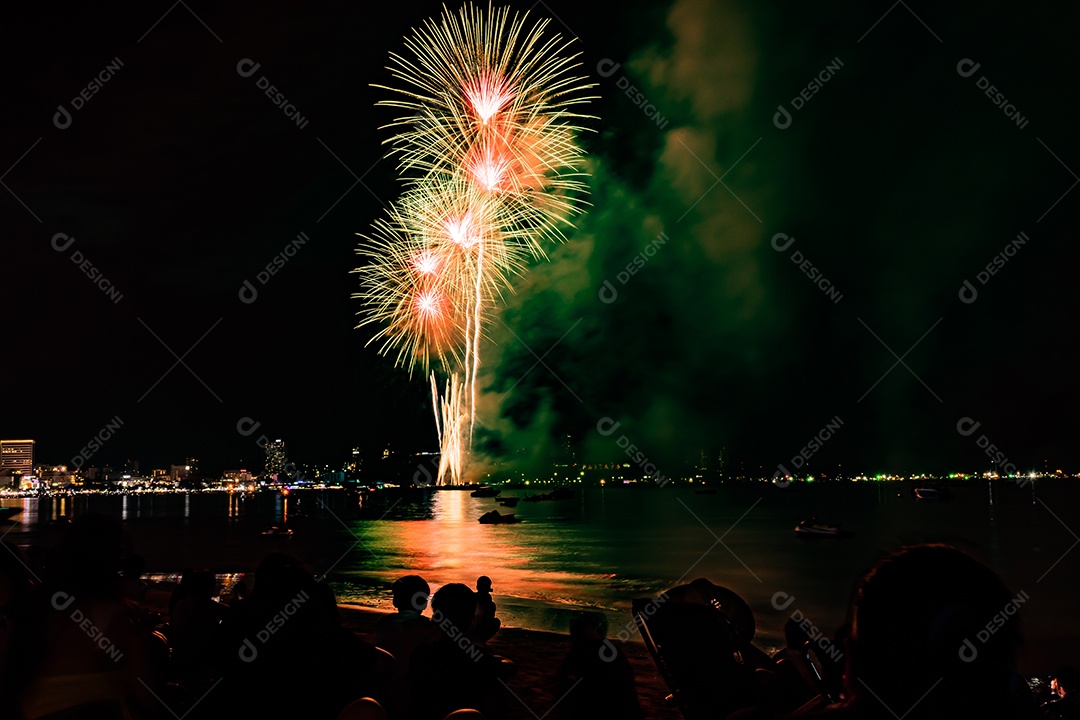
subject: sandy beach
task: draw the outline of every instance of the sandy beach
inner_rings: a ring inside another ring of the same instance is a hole
[[[517,673],[507,683],[517,699],[511,698],[507,716],[508,720],[523,720],[546,716],[559,698],[553,696],[554,674],[569,650],[569,635],[564,634],[514,628],[501,629],[488,644],[492,651],[513,661],[517,667]],[[679,720],[682,716],[676,709],[667,707],[664,701],[668,690],[648,653],[640,642],[627,642],[621,646],[634,670],[639,698],[645,717],[656,720]],[[375,625],[384,612],[356,606],[342,605],[341,608],[346,626],[373,644]]]
[[[517,628],[503,628],[488,644],[492,652],[512,660],[517,668],[517,674],[506,683],[517,699],[509,698],[506,720],[528,720],[546,716],[559,699],[553,695],[554,675],[569,650],[570,644],[569,634]],[[629,641],[620,645],[634,670],[639,700],[646,718],[653,720],[680,720],[681,714],[674,708],[667,706],[664,701],[669,692],[642,642]],[[386,611],[354,605],[340,604],[344,625],[368,642],[375,644],[375,626]],[[166,613],[171,587],[164,584],[151,587],[145,603],[154,611]]]

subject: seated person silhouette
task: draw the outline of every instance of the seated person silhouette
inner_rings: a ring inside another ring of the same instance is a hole
[[[440,631],[438,639],[433,644],[417,647],[412,656],[406,682],[410,705],[409,716],[414,720],[440,720],[453,711],[463,709],[477,709],[489,720],[495,720],[501,716],[502,694],[500,662],[481,647],[469,639],[476,613],[476,599],[473,591],[464,584],[452,583],[441,587],[432,598],[433,621]]]
[[[209,692],[183,717],[193,720],[228,718],[334,718],[357,698],[372,697],[381,702],[388,688],[393,669],[385,661],[387,655],[344,627],[334,593],[326,583],[318,581],[302,563],[285,555],[272,554],[260,562],[251,596],[222,624],[220,652],[223,679],[213,692]]]
[[[415,575],[406,575],[395,580],[392,586],[392,602],[397,611],[380,619],[376,626],[376,645],[392,654],[396,658],[395,668],[385,703],[387,712],[394,717],[407,717],[409,697],[405,690],[409,664],[416,648],[431,644],[439,637],[440,631],[430,619],[422,614],[427,608],[430,596],[430,587],[422,577]]]
[[[4,676],[0,681],[5,700],[4,717],[16,717],[32,720],[55,717],[73,718],[140,717],[152,711],[155,700],[145,680],[156,677],[143,652],[149,636],[134,623],[136,615],[123,596],[121,571],[130,543],[118,518],[89,512],[66,525],[58,544],[48,551],[40,584],[22,604],[6,607],[7,612],[16,614],[10,620],[14,633],[6,650]]]
[[[121,575],[123,579],[122,591],[124,598],[133,603],[140,604],[144,603],[148,589],[148,585],[141,578],[146,566],[145,559],[141,556],[132,554],[125,559]]]
[[[846,650],[845,700],[814,715],[819,718],[922,719],[969,718],[996,720],[1033,717],[1037,710],[1027,685],[1014,668],[1020,637],[1017,604],[1025,599],[1024,595],[1012,596],[992,570],[956,548],[943,545],[922,545],[902,549],[886,557],[863,578],[854,601],[852,626]]]
[[[639,720],[644,717],[638,699],[633,671],[619,644],[606,640],[608,624],[604,615],[592,612],[583,612],[573,620],[570,627],[571,649],[558,671],[554,697],[561,698],[556,714],[565,720]]]
[[[174,673],[185,679],[214,675],[216,671],[212,661],[220,633],[220,625],[226,614],[227,608],[214,600],[216,582],[214,574],[208,571],[191,572],[186,596],[175,605],[170,622],[169,636],[173,651]]]
[[[496,616],[496,605],[492,598],[492,580],[486,576],[482,576],[477,579],[476,586],[476,599],[477,603],[476,618],[471,636],[477,643],[485,643],[495,635],[501,626],[501,622]]]
[[[429,585],[422,577],[415,575],[408,575],[397,579],[392,586],[393,604],[397,611],[380,619],[376,627],[376,645],[394,655],[398,662],[399,671],[403,676],[416,647],[432,643],[439,637],[439,630],[431,620],[423,615],[423,611],[427,608],[430,591]]]
[[[789,618],[784,627],[786,646],[777,652],[772,658],[776,663],[774,688],[777,693],[780,706],[793,709],[814,697],[817,693],[817,681],[805,658],[807,645],[810,641],[809,636],[800,623],[793,618]]]

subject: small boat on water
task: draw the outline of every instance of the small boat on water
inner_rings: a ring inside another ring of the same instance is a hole
[[[802,521],[795,527],[794,531],[797,537],[813,538],[845,537],[851,535],[841,529],[840,524],[828,523],[816,520],[814,517],[809,519]]]
[[[527,502],[552,501],[571,499],[575,496],[575,491],[571,489],[559,487],[549,493],[543,493],[535,495],[526,495],[524,499]]]
[[[499,497],[501,490],[484,485],[469,493],[473,497]]]
[[[0,520],[7,520],[24,511],[22,507],[0,507]]]
[[[520,502],[520,498],[512,496],[507,496],[503,497],[499,497],[498,500],[500,505],[506,507],[516,507],[519,502]]]
[[[290,538],[294,536],[294,532],[292,529],[282,526],[273,526],[261,532],[261,535],[265,537],[269,537]]]
[[[498,510],[493,510],[479,517],[478,522],[482,524],[512,524],[522,522],[513,514],[501,514]]]
[[[952,494],[944,485],[926,485],[914,488],[914,494],[917,500],[946,500],[954,498]]]

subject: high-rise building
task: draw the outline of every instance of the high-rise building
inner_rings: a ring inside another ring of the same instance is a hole
[[[0,473],[8,477],[27,475],[33,475],[34,469],[34,455],[35,441],[31,439],[21,440],[0,440]]]
[[[287,458],[284,440],[278,439],[268,443],[265,447],[266,459],[266,474],[277,479],[279,475],[283,475],[287,460]]]
[[[351,451],[350,462],[345,467],[346,471],[354,475],[361,471],[363,460],[361,448],[355,446]]]

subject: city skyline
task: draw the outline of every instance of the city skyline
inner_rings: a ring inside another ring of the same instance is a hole
[[[740,479],[772,479],[779,482],[816,476],[820,479],[889,479],[925,477],[948,478],[984,477],[1023,478],[1039,476],[1080,477],[1080,469],[1045,460],[1038,466],[1019,466],[998,454],[998,449],[981,435],[975,443],[987,442],[983,450],[988,461],[981,467],[899,469],[874,467],[866,468],[815,465],[809,457],[797,456],[775,467],[760,465],[755,466],[736,460],[725,465],[723,457],[687,452],[681,462],[659,468],[634,445],[626,444],[623,457],[607,462],[578,462],[577,449],[569,437],[543,462],[528,468],[504,461],[487,466],[484,479],[503,481],[529,477],[557,477],[559,467],[592,470],[620,467],[643,480],[672,477],[685,478],[696,477],[705,482]],[[419,469],[437,467],[437,451],[352,448],[347,459],[329,462],[325,458],[292,460],[287,451],[285,441],[279,438],[265,444],[262,455],[252,463],[238,463],[206,467],[194,456],[186,456],[180,464],[166,463],[143,465],[144,471],[140,473],[140,460],[129,458],[117,463],[107,459],[78,465],[64,463],[20,462],[19,473],[29,475],[65,471],[65,477],[74,477],[77,472],[84,480],[114,482],[121,478],[170,479],[175,482],[187,479],[214,480],[239,475],[281,482],[314,479],[325,473],[343,473],[349,480],[363,480],[365,476],[401,484],[428,484],[429,476]],[[0,440],[0,450],[20,445],[37,446],[34,440]],[[0,471],[10,468],[6,456]]]

